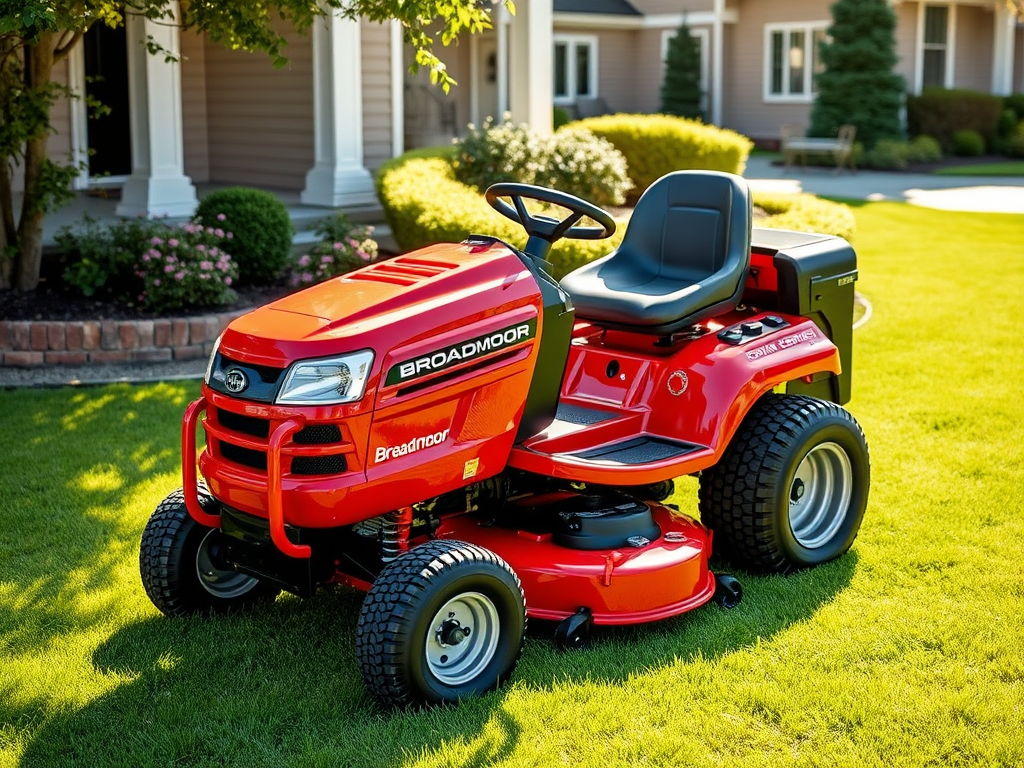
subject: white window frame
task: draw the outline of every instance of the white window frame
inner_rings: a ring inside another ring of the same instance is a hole
[[[700,105],[701,111],[707,116],[709,98],[710,40],[710,31],[705,28],[690,28],[691,36],[700,39],[700,64],[699,83],[702,93]],[[663,30],[661,40],[661,51],[662,73],[664,78],[665,63],[667,56],[669,41],[678,33],[678,29],[671,29]]]
[[[568,94],[559,96],[554,94],[555,89],[554,74],[555,76],[554,64],[552,61],[552,90],[554,105],[570,105],[580,98],[596,98],[600,93],[598,81],[598,37],[594,35],[562,34],[553,34],[553,47],[559,44],[565,44],[567,48],[566,73],[568,89]],[[586,46],[590,47],[589,68],[589,80],[592,93],[577,93],[576,49],[580,46]]]
[[[957,3],[919,2],[918,7],[915,60],[915,93],[920,94],[923,88],[924,52],[927,46],[932,49],[944,49],[946,53],[944,80],[943,87],[948,88],[955,88],[955,65],[957,21]],[[945,45],[929,44],[924,43],[925,29],[925,7],[944,7],[948,8],[947,23],[947,37]]]
[[[818,21],[775,23],[765,24],[763,60],[763,98],[765,102],[778,103],[812,103],[817,93],[813,89],[813,53],[814,33],[828,28],[832,22],[826,20]],[[804,93],[789,94],[790,66],[788,56],[783,56],[783,72],[782,77],[784,92],[780,94],[772,93],[772,34],[782,32],[786,41],[792,32],[804,32],[805,38]]]

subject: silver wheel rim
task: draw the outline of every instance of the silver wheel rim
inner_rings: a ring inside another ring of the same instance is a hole
[[[497,648],[500,629],[500,622],[497,609],[491,599],[478,592],[467,592],[459,595],[446,603],[434,616],[429,625],[425,646],[427,664],[430,671],[438,681],[447,686],[458,686],[472,681],[484,671],[493,658]]]
[[[220,535],[218,530],[210,530],[204,537],[199,546],[196,558],[196,571],[200,585],[210,594],[221,599],[230,599],[240,597],[252,590],[259,582],[256,578],[231,570],[225,570],[218,567],[214,564],[210,551],[211,543],[215,540],[211,537]]]
[[[797,468],[788,496],[790,526],[795,539],[802,546],[808,549],[814,549],[829,543],[845,520],[852,495],[853,484],[851,463],[847,452],[835,442],[827,442],[816,446],[808,452]]]

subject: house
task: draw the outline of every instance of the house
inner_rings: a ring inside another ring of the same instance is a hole
[[[75,90],[91,92],[113,108],[110,116],[91,120],[81,102],[62,103],[54,112],[53,154],[88,162],[77,186],[123,185],[119,214],[187,215],[195,206],[197,185],[247,184],[295,195],[307,206],[356,207],[373,202],[372,172],[388,159],[411,147],[445,143],[468,123],[506,112],[539,131],[550,130],[552,104],[570,107],[580,114],[597,111],[654,112],[658,110],[666,44],[685,18],[700,45],[707,120],[758,139],[776,139],[783,123],[808,123],[818,62],[816,44],[825,38],[831,0],[687,0],[685,12],[678,0],[519,0],[515,17],[497,6],[494,29],[464,38],[440,53],[459,85],[445,96],[423,74],[408,74],[409,57],[398,27],[332,18],[318,22],[308,36],[287,32],[289,65],[275,71],[265,55],[231,51],[195,35],[132,16],[124,30],[92,29],[57,74]],[[1005,93],[1024,91],[1024,29],[1000,0],[892,0],[897,14],[898,69],[914,92],[932,84]],[[182,57],[177,65],[146,54],[142,44],[148,34]]]

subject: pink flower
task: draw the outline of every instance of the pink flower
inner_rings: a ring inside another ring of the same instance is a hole
[[[150,243],[153,245],[161,245],[165,242],[160,238],[155,236],[151,238]]]
[[[215,228],[214,233],[217,237],[222,238],[224,237],[224,230],[220,228]]]
[[[216,217],[217,221],[218,221],[222,222],[226,220],[226,215],[222,213],[218,213]]]
[[[227,239],[233,239],[233,233],[229,231],[225,233],[227,234],[226,235]]]
[[[160,286],[161,284],[161,280],[158,278],[157,278],[153,280],[153,285],[156,286]]]
[[[225,285],[230,286],[232,283],[232,279],[230,276],[226,276],[224,280]]]
[[[185,275],[184,271],[180,271],[174,274],[174,276],[177,281],[180,281],[184,279]]]
[[[170,273],[174,271],[174,266],[170,264],[167,264],[164,268],[164,272],[166,273]]]
[[[305,254],[299,259],[298,263],[300,267],[306,267],[310,264],[311,258],[309,254]]]
[[[209,261],[201,261],[200,264],[200,268],[205,271],[213,270],[213,263]]]
[[[206,250],[206,246],[201,243],[196,246],[196,250],[200,252],[205,252]]]
[[[357,254],[364,262],[368,262],[372,259],[371,255],[361,250],[357,250]]]
[[[150,256],[148,252],[144,254],[142,258],[144,262],[149,262],[150,260]]]
[[[311,273],[307,272],[303,272],[301,277],[303,281],[308,283],[313,281],[314,277]]]
[[[167,243],[170,247],[177,247],[179,243],[179,241],[178,240],[174,238],[170,238]]]
[[[332,245],[334,250],[339,250],[343,248],[343,244],[340,242],[336,242]]]
[[[334,258],[332,256],[328,255],[324,255],[321,259],[321,263],[324,264],[330,264],[334,262]]]

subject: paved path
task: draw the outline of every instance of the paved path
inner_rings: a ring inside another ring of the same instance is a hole
[[[754,191],[807,192],[822,196],[876,201],[885,200],[903,201],[920,206],[948,210],[1024,214],[1024,178],[972,176],[942,176],[874,171],[844,172],[837,175],[830,169],[810,167],[805,169],[798,167],[787,169],[772,164],[774,156],[758,155],[750,158],[744,175]]]

